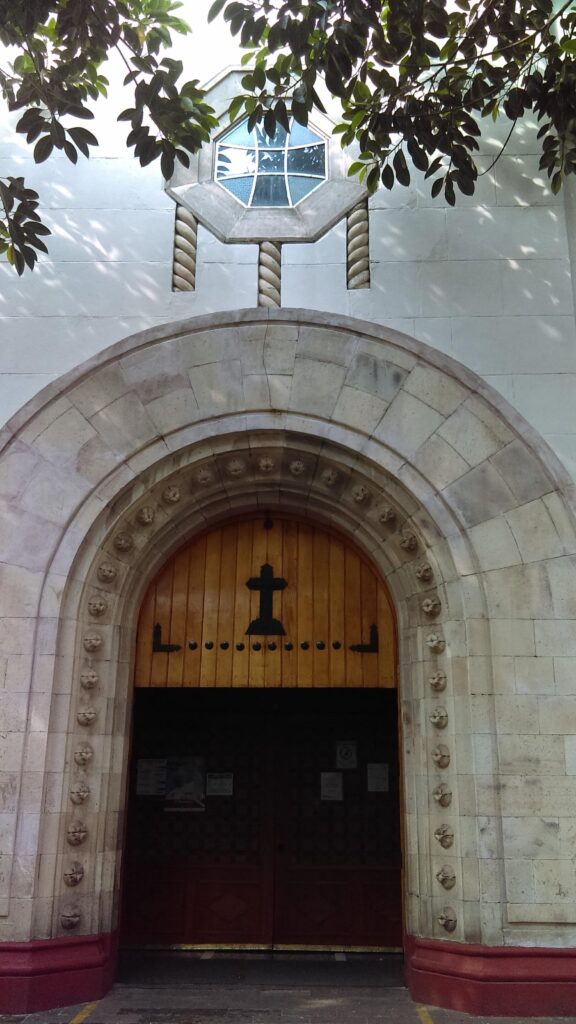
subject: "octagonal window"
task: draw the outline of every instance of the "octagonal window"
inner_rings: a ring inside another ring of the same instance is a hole
[[[257,125],[252,132],[248,131],[246,119],[221,137],[216,146],[216,181],[238,201],[247,207],[294,207],[326,180],[326,140],[313,129],[291,121],[290,132],[277,125],[275,137],[269,138],[261,125]]]

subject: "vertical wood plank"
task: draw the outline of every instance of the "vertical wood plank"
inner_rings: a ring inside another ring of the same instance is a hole
[[[329,673],[330,657],[329,615],[330,593],[330,537],[324,530],[314,529],[312,533],[313,555],[313,637],[312,641],[313,661],[313,687],[324,687],[330,685]],[[324,644],[323,650],[317,647],[318,642]]]
[[[369,642],[370,636],[370,627],[374,624],[378,625],[377,582],[374,572],[365,562],[361,561],[360,566],[361,590],[361,634],[364,642]],[[379,678],[379,654],[366,654],[361,656],[363,685],[367,687],[375,687],[380,685]]]
[[[362,686],[363,682],[361,659],[362,655],[350,650],[350,646],[364,641],[361,621],[360,562],[356,552],[347,546],[345,554],[345,589],[344,594],[346,630],[346,687]]]
[[[265,686],[265,650],[266,638],[261,636],[246,636],[246,642],[250,645],[249,664],[249,686],[258,688]],[[259,577],[262,565],[266,563],[268,550],[267,532],[264,528],[264,516],[253,520],[252,560],[249,577]],[[250,591],[250,608],[249,621],[256,619],[259,613],[260,601],[259,591]],[[260,645],[260,650],[254,650],[254,644]]]
[[[238,529],[236,524],[231,524],[224,527],[222,533],[220,584],[216,643],[217,647],[216,666],[216,687],[230,686],[232,681],[232,674],[234,639],[234,609],[236,590],[236,562]],[[222,650],[221,643],[228,643],[227,649]]]
[[[146,687],[150,686],[152,650],[155,602],[155,582],[153,582],[148,589],[143,601],[141,608],[137,635],[135,665],[135,687]]]
[[[288,580],[288,585],[282,596],[282,620],[286,633],[284,640],[282,655],[282,687],[293,687],[297,685],[298,645],[298,543],[299,526],[295,523],[288,521],[283,524],[283,576]],[[293,645],[292,650],[286,650],[284,645],[287,641]]]
[[[280,687],[282,682],[281,673],[283,636],[262,637],[262,642],[267,648],[264,655],[264,686],[274,688]],[[283,546],[282,541],[284,524],[281,519],[274,519],[272,528],[267,531],[267,542],[266,561],[273,567],[274,577],[285,577],[283,566]],[[273,596],[273,617],[283,622],[283,601],[286,590],[275,592]],[[276,649],[272,651],[269,647],[270,643],[276,644]]]
[[[252,574],[253,523],[249,522],[239,522],[235,572],[235,588],[234,621],[233,625],[234,637],[233,665],[232,670],[232,685],[248,687],[249,683],[249,669],[250,657],[249,638],[246,633],[250,620],[250,592],[246,586],[246,582]],[[244,649],[240,651],[236,650],[238,644],[244,644]]]
[[[199,686],[202,656],[202,628],[204,609],[204,593],[206,550],[206,535],[195,540],[187,547],[188,563],[187,621],[186,626],[186,646],[184,655],[183,686]],[[197,644],[195,651],[190,649],[189,643]]]
[[[172,598],[173,564],[171,559],[158,576],[156,584],[155,595],[154,624],[160,624],[162,633],[162,642],[167,643],[171,642],[170,633],[170,621]],[[166,687],[168,664],[168,653],[152,653],[150,686]]]
[[[217,635],[221,561],[222,537],[222,530],[219,528],[207,534],[206,558],[204,580],[204,609],[202,629],[202,648],[200,682],[200,686],[214,686],[216,678]],[[207,643],[212,645],[211,649],[206,647]]]
[[[298,538],[298,619],[297,639],[298,647],[298,670],[297,683],[298,687],[313,687],[313,596],[314,592],[313,583],[313,549],[312,532],[308,526],[300,526]],[[309,645],[307,650],[302,650],[302,641]]]
[[[345,552],[343,542],[331,536],[330,541],[330,678],[329,685],[335,687],[344,687],[346,682],[346,643],[345,620]],[[333,642],[339,642],[341,646],[338,650],[333,647]]]
[[[168,661],[166,685],[172,687],[181,687],[183,683],[183,674],[186,643],[187,604],[188,590],[188,551],[184,549],[176,554],[173,558],[172,602],[170,620],[170,642],[181,645],[181,650],[168,654]]]

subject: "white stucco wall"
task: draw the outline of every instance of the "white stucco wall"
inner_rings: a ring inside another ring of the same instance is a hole
[[[536,129],[522,125],[493,169],[480,179],[475,197],[459,196],[455,210],[430,197],[428,183],[379,192],[371,202],[371,234],[372,288],[347,292],[344,223],[315,244],[283,247],[282,304],[353,315],[401,330],[457,358],[493,384],[541,433],[576,475],[576,338],[565,203],[573,202],[572,195],[552,197],[538,168]],[[95,126],[102,143],[97,156],[74,167],[59,155],[37,168],[21,140],[7,134],[0,144],[0,174],[20,173],[41,193],[43,216],[53,232],[49,253],[34,272],[19,279],[6,264],[0,264],[0,419],[2,423],[45,384],[117,340],[143,328],[197,314],[256,305],[256,246],[225,246],[200,229],[196,293],[171,292],[174,203],[164,194],[158,166],[141,170],[124,148],[125,127],[114,122],[124,103],[112,87],[111,100],[99,105]],[[233,43],[221,39],[221,29],[204,30],[201,19],[209,3],[194,0],[195,36],[180,49],[188,64],[188,77],[206,76],[221,69],[207,64],[207,56],[217,52],[220,63],[234,58]],[[508,126],[491,126],[481,159],[486,167],[492,162]]]

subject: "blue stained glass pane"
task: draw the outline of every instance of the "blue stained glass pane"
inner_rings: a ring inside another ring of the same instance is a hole
[[[284,172],[285,150],[259,150],[258,155],[258,172]]]
[[[227,178],[221,181],[222,186],[243,203],[248,204],[251,192],[253,179],[252,177],[244,177],[242,178]]]
[[[249,133],[247,127],[247,119],[232,129],[228,134],[222,137],[221,142],[225,142],[229,144],[241,146],[253,146],[253,140],[252,133]]]
[[[217,178],[220,180],[225,177],[230,175],[236,177],[249,174],[254,174],[256,170],[256,155],[254,150],[242,149],[236,149],[224,146],[220,146],[218,151],[217,162]]]
[[[313,146],[307,146],[299,149],[289,150],[287,165],[288,172],[309,174],[315,174],[325,177],[325,149],[324,144]]]
[[[276,126],[276,133],[272,138],[268,137],[262,125],[257,125],[254,131],[259,149],[260,148],[276,148],[285,146],[286,136],[286,132],[284,128],[279,125]]]
[[[272,175],[258,178],[256,184],[251,205],[264,207],[287,206],[289,203],[284,176]]]
[[[312,144],[317,143],[322,141],[321,137],[309,128],[298,124],[296,121],[293,121],[291,126],[290,139],[290,145],[294,146]]]
[[[288,181],[291,195],[292,205],[295,205],[304,198],[319,185],[319,178],[289,176]]]

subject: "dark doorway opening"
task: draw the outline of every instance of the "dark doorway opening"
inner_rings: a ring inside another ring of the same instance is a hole
[[[402,948],[401,854],[396,691],[389,689],[314,690],[140,689],[135,694],[132,768],[124,874],[123,945],[134,947],[227,949],[384,951]]]

